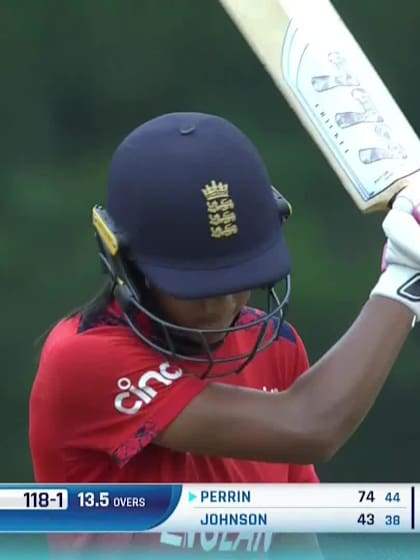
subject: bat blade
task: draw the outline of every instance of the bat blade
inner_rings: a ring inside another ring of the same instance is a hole
[[[364,213],[385,210],[396,193],[413,181],[420,181],[420,141],[401,110],[374,68],[331,4],[328,0],[218,0],[256,54],[278,88],[324,155],[358,208]]]

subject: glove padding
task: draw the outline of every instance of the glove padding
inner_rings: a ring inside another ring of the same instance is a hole
[[[378,282],[372,291],[371,296],[380,295],[394,299],[406,305],[414,313],[416,321],[420,321],[420,185],[413,185],[400,192],[394,200],[392,207],[383,222],[383,229],[388,239],[384,249],[382,264],[382,274]]]

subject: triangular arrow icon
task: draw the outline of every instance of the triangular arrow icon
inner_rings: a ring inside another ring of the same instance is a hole
[[[195,500],[197,496],[191,492],[189,492],[188,498],[189,502],[191,502]]]

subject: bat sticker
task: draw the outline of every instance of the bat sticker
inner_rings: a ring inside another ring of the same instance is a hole
[[[350,86],[359,86],[360,84],[359,79],[348,71],[345,58],[339,51],[333,51],[328,54],[328,61],[336,68],[337,73],[333,75],[312,76],[312,85],[316,92],[323,92],[337,87]]]
[[[386,159],[407,159],[407,154],[403,146],[399,143],[393,140],[390,127],[383,125],[377,125],[375,128],[375,132],[377,136],[386,141],[386,145],[379,147],[372,147],[359,150],[359,157],[361,162],[365,164],[369,164]]]
[[[384,121],[383,116],[378,112],[369,95],[363,88],[352,89],[351,96],[357,100],[361,106],[363,110],[362,112],[347,112],[337,113],[335,116],[335,121],[340,128],[346,128],[362,123],[380,123]]]

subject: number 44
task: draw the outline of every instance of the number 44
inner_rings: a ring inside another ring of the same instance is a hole
[[[400,497],[399,492],[393,492],[395,493],[389,492],[388,492],[385,497],[385,501],[390,502],[400,502]]]

